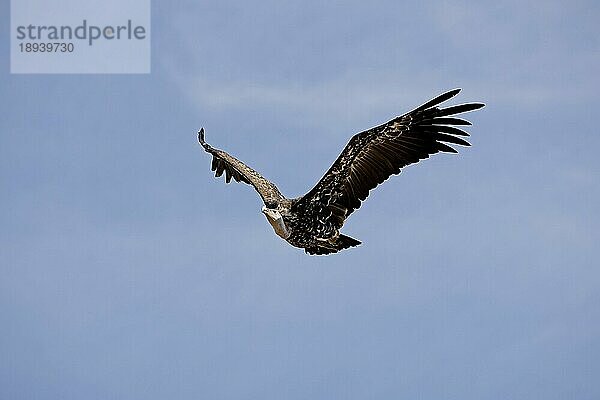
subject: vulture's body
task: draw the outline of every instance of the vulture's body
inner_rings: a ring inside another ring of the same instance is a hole
[[[391,176],[400,172],[402,168],[438,152],[458,152],[445,143],[469,146],[468,142],[459,137],[469,135],[454,125],[471,125],[468,121],[453,116],[483,107],[483,103],[471,103],[442,108],[437,105],[456,95],[461,89],[456,89],[441,95],[413,110],[386,123],[354,135],[334,163],[317,184],[304,196],[294,199],[285,198],[273,183],[267,180],[254,170],[222,150],[216,149],[205,142],[203,129],[199,131],[198,140],[205,150],[213,156],[212,169],[218,177],[225,173],[227,182],[234,180],[252,185],[260,195],[264,203],[263,212],[277,234],[293,246],[302,248],[309,254],[330,254],[362,243],[339,232],[350,214],[359,207],[371,190]]]

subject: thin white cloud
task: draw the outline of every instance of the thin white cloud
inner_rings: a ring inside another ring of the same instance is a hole
[[[432,22],[431,33],[440,35],[440,55],[422,59],[434,61],[419,63],[420,57],[403,56],[404,63],[392,57],[389,62],[379,62],[377,67],[363,65],[345,64],[338,75],[323,74],[319,80],[298,78],[294,80],[256,78],[250,69],[247,74],[230,74],[212,70],[209,79],[202,49],[189,33],[182,36],[180,47],[171,49],[173,56],[162,59],[162,67],[195,107],[226,110],[241,107],[269,107],[276,106],[295,112],[304,112],[316,117],[323,116],[348,118],[377,109],[386,113],[393,109],[415,106],[441,91],[462,86],[468,94],[467,100],[483,100],[491,104],[533,109],[564,104],[578,104],[594,100],[598,81],[593,72],[600,68],[600,56],[581,43],[581,48],[575,49],[562,24],[564,14],[572,12],[559,2],[542,5],[504,4],[490,8],[489,4],[453,4],[450,8],[443,1],[426,6]],[[375,47],[371,55],[390,56],[390,41],[370,43]],[[177,15],[178,27],[194,25],[196,17],[193,12]],[[409,52],[413,49],[405,38],[398,38],[398,46]],[[463,71],[457,70],[460,54],[466,55]],[[185,63],[172,62],[185,53]],[[205,46],[215,46],[215,42],[206,42]],[[387,36],[394,36],[394,31],[390,30]],[[527,7],[531,13],[522,11]]]

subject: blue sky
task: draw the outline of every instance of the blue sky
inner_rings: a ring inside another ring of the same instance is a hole
[[[152,10],[152,73],[148,75],[10,75],[8,57],[1,63],[0,176],[0,398],[15,399],[321,399],[408,398],[431,399],[596,399],[600,397],[600,273],[596,259],[600,202],[598,147],[600,143],[594,111],[600,87],[600,7],[597,2],[377,2],[154,2]],[[233,153],[277,183],[284,194],[293,197],[307,192],[333,161],[352,134],[402,113],[454,86],[464,88],[457,101],[484,101],[488,107],[471,115],[471,146],[457,156],[440,155],[410,167],[378,188],[346,224],[344,232],[363,241],[363,246],[328,257],[310,257],[276,237],[260,211],[261,201],[249,186],[226,184],[211,177],[209,157],[197,146],[195,132],[204,125],[209,143]],[[2,3],[2,36],[8,38],[8,1]],[[9,52],[7,38],[0,43],[2,54]]]

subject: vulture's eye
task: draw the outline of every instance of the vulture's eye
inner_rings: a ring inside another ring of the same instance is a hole
[[[276,209],[278,205],[276,202],[267,202],[266,205],[267,208],[272,209]]]

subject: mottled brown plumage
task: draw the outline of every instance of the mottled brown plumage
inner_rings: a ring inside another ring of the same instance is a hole
[[[205,142],[203,128],[199,133],[199,142],[213,157],[212,168],[218,178],[225,172],[227,183],[232,179],[252,185],[261,196],[265,205],[263,212],[277,234],[294,246],[302,248],[309,254],[330,254],[361,243],[357,240],[344,235],[338,232],[350,214],[359,207],[371,190],[391,176],[400,172],[402,168],[438,152],[458,152],[446,143],[470,146],[461,136],[469,136],[466,132],[454,126],[471,125],[468,121],[452,116],[484,107],[483,103],[470,103],[443,108],[437,106],[459,93],[460,89],[454,89],[435,98],[415,109],[386,123],[354,135],[334,163],[316,185],[305,195],[296,199],[287,199],[279,191],[276,186],[251,168],[222,150],[215,149]]]

